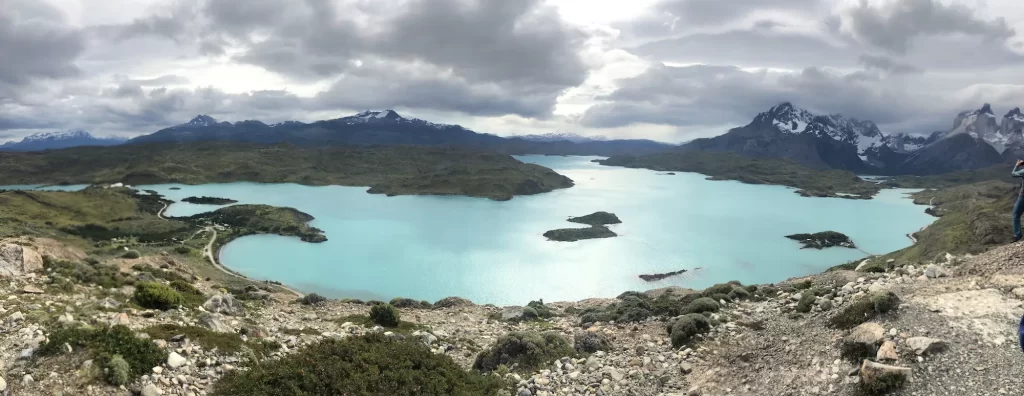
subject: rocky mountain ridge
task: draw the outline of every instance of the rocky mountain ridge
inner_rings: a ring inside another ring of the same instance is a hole
[[[32,134],[19,141],[11,141],[0,145],[0,151],[34,151],[50,149],[57,149],[81,146],[105,146],[116,145],[124,143],[127,139],[115,138],[97,138],[88,132],[80,130],[70,130],[72,131],[49,132],[41,132]]]
[[[380,145],[422,145],[451,146],[498,151],[507,154],[601,155],[642,154],[665,151],[676,146],[648,140],[608,140],[559,135],[517,136],[504,137],[473,131],[458,125],[436,123],[415,118],[407,118],[392,110],[366,111],[354,115],[309,123],[288,121],[268,125],[256,119],[231,123],[218,121],[208,115],[199,115],[188,122],[131,139],[128,144],[162,142],[233,141],[267,144],[289,143],[301,146],[319,147],[336,145],[355,146]]]

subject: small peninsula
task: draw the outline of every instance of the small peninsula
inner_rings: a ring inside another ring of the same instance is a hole
[[[856,248],[855,244],[847,235],[833,231],[825,231],[812,234],[803,233],[790,235],[785,237],[791,239],[801,242],[804,245],[801,249],[812,248],[820,250],[825,248],[834,247]]]
[[[733,180],[748,184],[769,184],[782,185],[797,188],[796,193],[806,197],[831,197],[853,199],[869,199],[879,192],[881,187],[874,183],[863,180],[851,172],[838,170],[818,170],[809,168],[788,160],[771,158],[753,158],[731,153],[713,152],[668,152],[643,156],[614,156],[606,159],[593,161],[602,165],[649,169],[657,171],[692,172],[708,175],[708,180]]]
[[[590,225],[592,227],[584,228],[570,228],[551,230],[542,235],[550,240],[564,242],[573,242],[581,240],[616,237],[618,235],[609,229],[606,225],[613,224],[620,224],[621,220],[614,214],[608,212],[600,211],[585,216],[575,217],[571,217],[566,221],[577,223]]]
[[[237,203],[239,201],[233,199],[214,197],[206,197],[208,196],[196,197],[193,196],[182,199],[182,202],[190,203],[195,204],[218,205],[225,205]]]

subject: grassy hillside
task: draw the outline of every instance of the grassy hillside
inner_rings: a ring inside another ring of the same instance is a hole
[[[889,179],[885,184],[893,187],[910,188],[937,188],[948,187],[994,180],[1010,182],[1014,182],[1014,180],[1010,175],[1013,164],[1008,163],[984,168],[929,176],[896,176]]]
[[[523,163],[507,155],[458,149],[417,147],[390,147],[305,149],[285,144],[266,146],[241,143],[201,142],[174,144],[144,144],[107,147],[88,147],[29,153],[0,153],[0,184],[50,183],[54,184],[105,183],[123,182],[129,184],[179,183],[190,184],[243,181],[313,185],[370,186],[369,192],[393,195],[427,194],[432,195],[461,195],[506,200],[516,195],[536,194],[573,186],[571,180],[545,167]]]
[[[0,191],[0,236],[20,236],[25,235],[58,237],[68,235],[74,235],[84,238],[100,237],[106,239],[130,236],[135,236],[145,239],[158,238],[162,239],[188,229],[187,224],[177,221],[166,221],[158,218],[155,214],[163,205],[156,196],[137,196],[132,189],[120,188],[109,189],[94,187],[77,192],[43,191]]]
[[[814,170],[784,159],[758,159],[730,153],[691,152],[684,153],[672,152],[638,157],[634,156],[619,156],[597,161],[602,165],[649,169],[661,171],[695,172],[711,176],[709,180],[735,180],[750,184],[770,184],[783,185],[798,188],[798,193],[806,196],[843,197],[866,199],[870,198],[880,190],[879,186],[862,180],[851,172],[835,170]]]

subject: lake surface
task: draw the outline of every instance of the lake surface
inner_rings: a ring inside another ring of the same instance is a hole
[[[386,300],[398,296],[434,301],[447,296],[461,296],[479,303],[524,304],[531,300],[559,301],[615,296],[626,290],[645,290],[672,285],[699,288],[735,279],[745,284],[774,282],[812,273],[865,256],[861,251],[848,249],[804,250],[784,235],[831,230],[847,233],[866,253],[881,254],[911,245],[906,236],[935,220],[905,197],[910,190],[885,190],[873,200],[799,197],[791,188],[706,180],[699,174],[664,175],[654,171],[601,166],[589,161],[597,157],[524,156],[517,158],[549,167],[577,182],[573,188],[501,202],[469,197],[411,196],[389,197],[367,194],[364,187],[239,183],[202,185],[152,185],[139,188],[156,190],[175,201],[190,196],[226,197],[240,201],[293,207],[317,217],[311,224],[325,231],[329,241],[321,244],[304,243],[295,238],[265,235],[244,237],[224,246],[219,257],[226,266],[254,278],[279,281],[304,291],[339,297]],[[624,223],[611,227],[620,237],[570,243],[549,241],[541,235],[551,229],[582,226],[564,219],[603,210],[617,214]],[[168,208],[166,215],[181,216],[212,210],[218,206],[175,203]],[[694,272],[656,282],[643,282],[637,275],[699,268]]]

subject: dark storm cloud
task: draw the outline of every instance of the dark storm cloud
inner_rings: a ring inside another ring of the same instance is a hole
[[[783,68],[802,67],[826,61],[833,66],[848,66],[857,64],[856,54],[848,48],[844,48],[817,37],[802,34],[759,30],[734,30],[718,33],[701,33],[651,42],[632,49],[634,53],[664,62],[722,64],[728,64]]]
[[[695,66],[681,67],[657,66],[636,77],[620,81],[620,89],[603,98],[609,102],[588,109],[582,120],[582,124],[593,127],[617,127],[640,123],[662,124],[675,126],[730,125],[737,126],[746,124],[757,114],[781,102],[790,101],[817,113],[838,113],[862,119],[870,119],[882,124],[900,120],[908,114],[917,110],[915,103],[899,92],[885,88],[886,84],[871,80],[867,81],[850,78],[848,74],[812,67],[797,73],[773,73],[762,71],[750,72],[731,66]]]
[[[67,26],[63,14],[46,3],[28,0],[5,0],[0,9],[0,53],[3,57],[0,61],[0,91],[5,86],[11,91],[38,78],[60,78],[74,76],[80,72],[73,62],[84,49],[85,41],[80,31]]]
[[[974,10],[962,4],[944,4],[936,0],[904,0],[879,4],[861,0],[859,4],[844,11],[841,16],[842,27],[867,44],[896,53],[906,53],[911,46],[913,39],[924,36],[937,36],[958,34],[976,37],[991,41],[1001,42],[1015,35],[1015,31],[1001,18],[988,20],[978,16]]]
[[[923,70],[912,65],[900,62],[883,55],[872,55],[867,54],[859,56],[860,63],[868,70],[874,70],[897,74],[921,73]]]

